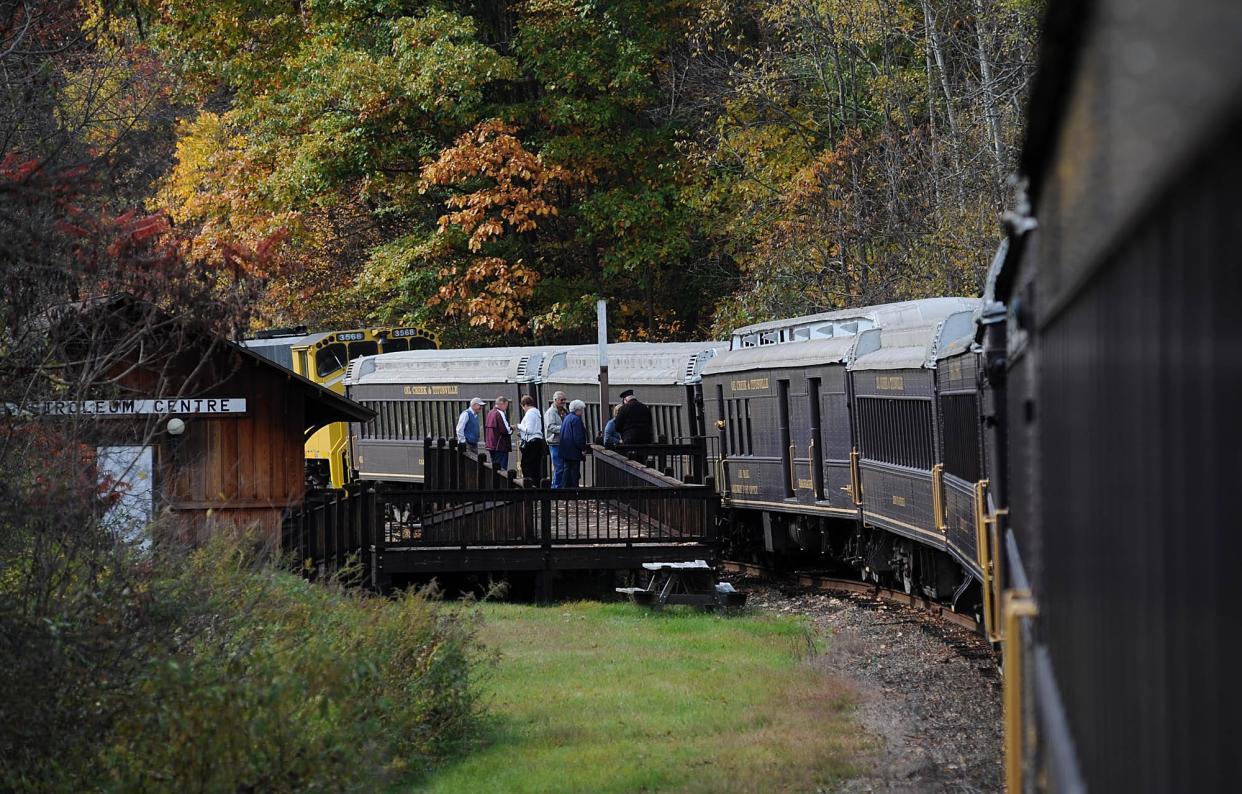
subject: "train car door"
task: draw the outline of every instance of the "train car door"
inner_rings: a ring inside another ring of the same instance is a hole
[[[808,388],[809,426],[810,436],[808,454],[811,469],[814,497],[815,501],[823,501],[825,497],[824,492],[824,468],[823,447],[821,429],[821,409],[820,405],[821,379],[817,377],[808,378]]]
[[[782,478],[784,486],[784,494],[786,499],[795,498],[794,455],[791,437],[789,395],[790,383],[789,379],[780,379],[778,383],[778,424],[783,465]]]

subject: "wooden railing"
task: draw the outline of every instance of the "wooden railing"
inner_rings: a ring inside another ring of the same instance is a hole
[[[455,439],[435,439],[428,437],[423,440],[424,454],[424,487],[431,490],[469,490],[508,489],[539,484],[524,480],[513,470],[497,471],[489,461],[487,452],[458,443]]]
[[[375,541],[378,511],[377,491],[370,485],[354,483],[343,489],[316,492],[309,497],[300,510],[288,512],[282,523],[281,552],[291,556],[294,567],[310,577],[329,575],[341,569],[351,555],[372,547]]]
[[[389,491],[379,497],[384,547],[469,547],[495,545],[529,545],[627,543],[715,542],[715,495],[710,487],[679,484],[666,486],[599,487],[572,489],[524,488],[499,491],[439,491],[421,490]]]
[[[611,445],[606,448],[625,457],[643,462],[649,466],[684,483],[702,484],[711,473],[708,469],[707,460],[707,439],[700,436],[691,437],[686,443],[663,443],[636,445]]]
[[[372,584],[381,582],[380,562],[386,550],[393,548],[512,546],[550,546],[554,544],[715,543],[717,497],[711,477],[704,477],[704,484],[689,484],[611,450],[593,446],[588,470],[595,486],[570,489],[536,487],[511,472],[497,472],[486,462],[486,455],[448,441],[424,441],[425,487],[377,488],[375,483],[352,484],[343,490],[322,492],[309,497],[302,509],[289,512],[282,525],[282,550],[291,556],[297,569],[313,578],[339,571],[351,554],[359,554]]]

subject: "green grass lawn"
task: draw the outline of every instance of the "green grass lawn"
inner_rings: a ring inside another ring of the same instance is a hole
[[[720,616],[682,609],[654,612],[629,604],[576,603],[545,607],[484,604],[482,638],[500,657],[487,682],[489,722],[484,743],[463,759],[436,772],[424,785],[432,792],[810,791],[852,774],[851,763],[868,749],[851,723],[851,693],[838,681],[813,669],[808,660],[813,653],[804,622],[763,615]]]

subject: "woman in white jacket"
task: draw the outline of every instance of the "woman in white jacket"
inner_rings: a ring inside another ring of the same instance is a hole
[[[520,402],[523,415],[518,427],[520,443],[521,467],[523,476],[538,483],[541,481],[543,472],[543,460],[546,456],[547,447],[544,438],[542,417],[533,397],[524,394]]]

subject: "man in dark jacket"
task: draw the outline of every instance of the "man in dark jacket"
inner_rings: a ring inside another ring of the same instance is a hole
[[[620,396],[623,402],[615,418],[615,430],[620,434],[623,444],[628,445],[654,443],[654,429],[652,415],[650,409],[636,398],[632,390],[627,389],[621,392]]]
[[[508,461],[512,445],[512,430],[507,418],[508,398],[502,395],[496,398],[493,410],[487,414],[484,425],[485,444],[495,470],[499,472],[505,471],[508,467]]]
[[[562,488],[576,488],[580,483],[581,465],[588,451],[586,428],[582,418],[586,404],[580,400],[575,400],[570,403],[570,409],[561,426],[560,449],[558,464],[563,469],[560,481]]]

